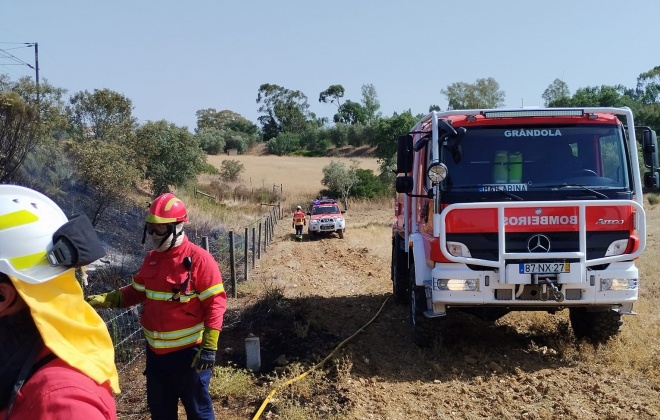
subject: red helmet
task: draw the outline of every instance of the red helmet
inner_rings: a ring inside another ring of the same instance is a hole
[[[159,224],[182,222],[188,221],[187,211],[182,201],[172,194],[170,193],[166,193],[157,197],[151,205],[145,222]]]

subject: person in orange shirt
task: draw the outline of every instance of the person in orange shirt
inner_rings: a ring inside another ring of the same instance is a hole
[[[295,230],[296,239],[302,242],[303,236],[303,229],[306,224],[306,216],[303,211],[301,206],[297,206],[296,210],[293,215],[293,219],[292,226]]]

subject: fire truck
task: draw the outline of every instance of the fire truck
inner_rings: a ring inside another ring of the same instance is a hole
[[[635,127],[630,108],[537,108],[434,111],[422,118],[408,133],[397,138],[396,196],[393,226],[391,272],[393,295],[398,301],[408,304],[414,341],[420,346],[429,345],[452,313],[462,311],[493,321],[512,311],[546,311],[553,314],[567,309],[575,337],[602,343],[620,331],[623,314],[634,314],[633,305],[638,299],[640,282],[635,260],[643,253],[646,242],[646,223],[642,191],[659,189],[657,134],[648,127]],[[644,157],[641,165],[637,153]]]

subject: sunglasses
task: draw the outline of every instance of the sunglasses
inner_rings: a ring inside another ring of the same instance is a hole
[[[146,232],[151,235],[156,235],[161,236],[166,234],[168,230],[168,225],[166,224],[162,224],[146,223]]]

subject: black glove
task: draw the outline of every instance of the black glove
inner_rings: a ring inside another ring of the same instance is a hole
[[[208,349],[200,349],[195,356],[192,363],[191,367],[196,368],[198,373],[204,370],[210,369],[214,366],[216,357],[216,351]]]

